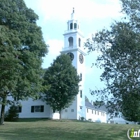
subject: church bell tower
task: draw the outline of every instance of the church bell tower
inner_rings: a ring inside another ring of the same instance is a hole
[[[86,53],[84,51],[84,46],[83,48],[84,42],[83,44],[84,37],[81,31],[80,30],[80,26],[79,22],[76,18],[75,11],[73,7],[73,10],[71,14],[71,18],[67,23],[67,29],[64,33],[64,46],[61,52],[61,54],[66,54],[70,55],[72,61],[72,65],[77,69],[77,72],[81,79],[80,84],[79,82],[80,87],[79,88],[79,92],[76,96],[75,99],[69,107],[63,110],[61,115],[62,119],[79,119],[82,117],[86,118],[85,117],[85,98],[84,87],[85,63],[85,57]]]

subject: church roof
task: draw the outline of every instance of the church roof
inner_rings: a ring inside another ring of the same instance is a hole
[[[103,111],[107,112],[107,107],[106,109],[105,105],[103,105],[99,107],[97,107],[91,104],[90,102],[86,101],[85,100],[85,105],[86,107],[91,109]]]

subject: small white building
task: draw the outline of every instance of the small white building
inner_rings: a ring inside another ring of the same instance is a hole
[[[86,110],[86,120],[92,121],[93,122],[97,122],[106,123],[107,121],[107,111],[105,107],[106,106],[102,106],[98,108],[91,104],[91,103],[87,101],[85,102]]]

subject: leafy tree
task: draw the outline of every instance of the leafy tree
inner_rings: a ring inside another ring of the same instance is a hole
[[[44,57],[47,52],[47,47],[48,47],[43,40],[41,29],[41,28],[37,26],[36,22],[38,18],[38,17],[34,12],[32,9],[27,8],[23,0],[0,0],[0,56],[0,97],[1,111],[0,124],[4,124],[4,119],[5,105],[6,105],[12,101],[8,100],[8,96],[12,96],[13,98],[17,98],[21,100],[28,99],[26,98],[30,97],[34,98],[37,97],[39,92],[42,88],[42,78],[41,80],[42,70],[41,66],[42,62],[42,57]]]
[[[103,72],[101,76],[101,81],[104,81],[107,87],[101,90],[93,90],[91,94],[99,96],[101,100],[107,102],[108,111],[111,113],[118,111],[122,112],[126,119],[133,121],[137,121],[136,117],[139,113],[137,111],[133,112],[136,116],[132,116],[132,110],[139,110],[138,103],[136,103],[140,101],[140,92],[139,94],[140,88],[140,56],[139,58],[140,52],[140,20],[139,16],[140,12],[140,6],[139,8],[140,1],[136,0],[137,1],[125,0],[120,0],[122,1],[123,11],[127,14],[124,21],[120,22],[116,22],[112,24],[109,30],[105,29],[97,33],[96,34],[92,39],[93,40],[88,40],[85,44],[85,46],[89,48],[89,52],[98,50],[100,53],[95,64],[98,67],[103,69]],[[127,111],[123,110],[127,108]],[[134,105],[131,104],[136,104]]]
[[[78,86],[79,81],[79,77],[76,70],[72,65],[70,57],[67,55],[63,54],[63,55],[58,56],[51,65],[46,71],[44,77],[44,85],[50,85],[50,86],[49,90],[45,90],[44,95],[45,95],[44,99],[48,105],[49,104],[52,107],[53,111],[53,112],[58,111],[60,112],[60,119],[61,117],[61,110],[69,106],[74,99],[75,97],[78,93],[79,89],[79,84]]]

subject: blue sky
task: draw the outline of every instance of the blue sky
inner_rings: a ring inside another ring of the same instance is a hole
[[[120,1],[118,0],[57,0],[24,0],[27,6],[28,7],[34,10],[35,12],[39,17],[38,24],[42,29],[44,39],[46,43],[50,46],[48,55],[44,58],[44,61],[42,67],[45,68],[49,67],[55,58],[59,55],[61,50],[64,45],[63,44],[63,34],[64,32],[67,28],[67,20],[69,20],[72,12],[72,8],[74,7],[77,18],[80,22],[80,28],[82,31],[85,37],[85,39],[89,37],[96,32],[101,30],[104,28],[109,28],[109,27],[114,20],[118,20],[123,15],[120,13],[121,9]],[[100,82],[100,75],[103,71],[94,67],[91,68],[92,63],[95,62],[96,57],[99,53],[95,52],[88,55],[86,57],[86,69],[85,90],[85,94],[91,99],[89,100],[93,100],[94,97],[90,95],[89,90],[90,89],[94,89],[99,88],[99,89],[104,86],[104,84]]]

